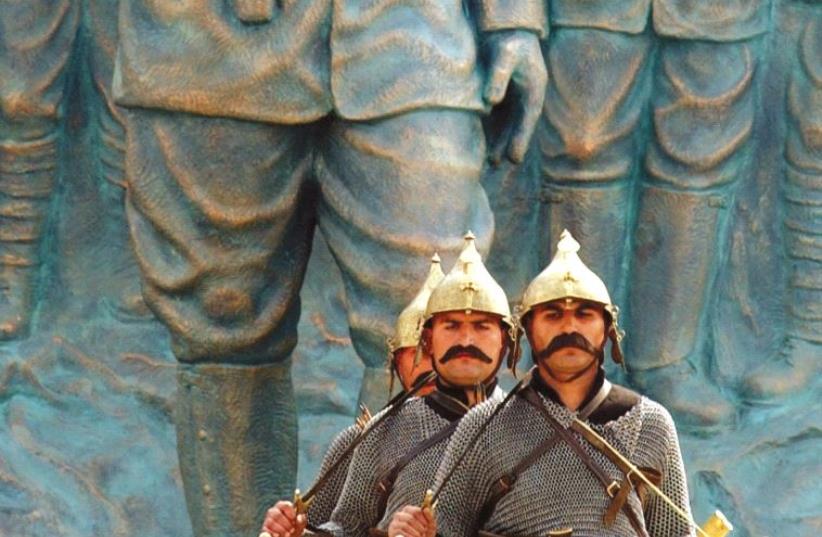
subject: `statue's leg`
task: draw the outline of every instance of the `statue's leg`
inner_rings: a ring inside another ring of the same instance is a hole
[[[541,156],[542,200],[545,205],[543,226],[547,233],[541,239],[543,249],[554,244],[565,227],[580,240],[590,257],[584,260],[607,284],[613,303],[622,304],[625,255],[632,204],[633,187],[637,182],[643,118],[650,91],[651,40],[647,34],[633,35],[600,30],[561,27],[553,30],[548,48],[549,84],[545,101],[545,114],[536,142]],[[554,254],[545,250],[544,255]]]
[[[467,111],[427,110],[403,114],[392,118],[360,123],[339,121],[334,124],[316,162],[316,171],[322,197],[318,213],[320,226],[332,253],[341,269],[347,298],[350,331],[355,349],[366,365],[366,372],[359,399],[376,409],[385,404],[388,377],[384,365],[387,351],[386,339],[392,332],[396,316],[413,296],[426,275],[431,254],[438,250],[447,265],[454,260],[463,243],[462,236],[469,229],[476,233],[481,250],[487,252],[492,239],[493,219],[486,196],[479,182],[485,156],[483,133],[478,115]]]
[[[311,244],[314,223],[313,209],[304,186],[312,131],[304,126],[289,127],[140,109],[128,112],[126,169],[129,180],[126,210],[136,256],[143,275],[143,291],[147,304],[171,331],[173,351],[179,361],[176,421],[180,465],[190,517],[196,537],[229,537],[256,536],[266,507],[293,491],[297,460],[297,429],[289,357],[297,341],[297,325],[300,309],[299,292]]]
[[[0,305],[0,339],[9,339],[26,335],[36,302],[37,284],[43,253],[41,248],[48,217],[51,195],[58,176],[58,143],[61,124],[65,77],[79,17],[78,3],[71,0],[51,1],[33,0],[29,2],[16,2],[0,8],[2,30],[0,34],[0,152]]]
[[[140,289],[139,272],[129,242],[124,210],[126,185],[125,168],[125,126],[124,111],[113,102],[111,87],[115,54],[118,40],[117,19],[119,2],[115,0],[86,0],[83,22],[88,40],[86,49],[88,67],[95,92],[91,100],[92,134],[93,170],[97,173],[101,205],[103,215],[100,242],[110,253],[106,255],[113,285],[106,290],[105,302],[116,316],[123,320],[134,320],[150,318],[151,313],[146,306]]]
[[[733,418],[733,409],[709,377],[705,346],[706,305],[710,304],[727,239],[726,233],[734,186],[750,170],[750,137],[754,114],[753,84],[756,61],[754,49],[749,42],[721,43],[662,40],[653,107],[654,131],[646,162],[647,180],[640,192],[632,269],[629,309],[631,334],[627,340],[629,363],[634,379],[645,391],[667,405],[684,425],[708,426]]]
[[[790,394],[806,385],[817,373],[822,355],[822,53],[822,23],[820,6],[807,6],[807,15],[804,28],[800,34],[796,58],[787,86],[787,136],[785,154],[787,167],[784,186],[782,190],[784,203],[784,233],[789,270],[786,337],[783,347],[783,360],[773,360],[756,369],[745,381],[747,395],[759,398]]]

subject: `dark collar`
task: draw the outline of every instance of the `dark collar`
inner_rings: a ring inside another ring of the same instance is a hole
[[[603,402],[589,415],[588,420],[592,423],[601,425],[617,419],[625,414],[639,402],[640,398],[639,394],[629,389],[615,384]],[[532,388],[559,405],[564,405],[556,392],[544,382],[538,371],[534,371],[530,384]],[[579,408],[584,408],[596,395],[604,383],[605,377],[604,369],[600,367],[596,379]]]
[[[423,398],[426,404],[446,420],[451,421],[458,419],[465,415],[470,408],[468,405],[468,399],[464,389],[447,386],[443,385],[438,377],[436,381],[437,389],[433,392]],[[497,385],[496,377],[492,382],[486,385],[486,393],[490,397]]]

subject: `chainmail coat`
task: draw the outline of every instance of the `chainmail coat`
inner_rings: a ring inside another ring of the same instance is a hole
[[[357,424],[353,424],[342,430],[332,441],[322,461],[317,479],[325,475],[333,465],[338,464],[326,482],[315,494],[308,512],[308,522],[313,526],[318,526],[327,522],[330,518],[334,508],[337,503],[344,485],[353,453],[346,454],[345,459],[341,459],[345,451],[359,435],[361,431]]]
[[[479,529],[507,536],[539,537],[551,530],[572,527],[574,537],[632,537],[636,535],[626,515],[621,510],[612,527],[606,528],[601,521],[609,502],[603,487],[568,445],[560,441],[522,473],[483,525],[479,526],[480,511],[489,496],[491,484],[507,473],[537,445],[552,434],[552,428],[540,412],[520,396],[514,396],[493,419],[440,493],[437,508],[438,533],[444,537],[474,537]],[[686,478],[674,424],[668,412],[659,404],[643,396],[620,418],[601,424],[587,423],[637,466],[658,469],[662,475],[661,490],[686,512],[690,513]],[[632,490],[627,501],[639,516],[651,537],[673,537],[692,536],[692,532],[664,502],[651,495],[643,512],[637,493]],[[489,401],[475,408],[465,416],[451,439],[442,464],[437,472],[434,490],[439,490],[445,476],[496,405]],[[572,431],[591,457],[614,479],[621,480],[623,476],[615,466],[580,436]],[[539,398],[550,413],[564,426],[569,426],[576,413],[540,394]]]
[[[423,398],[415,398],[408,401],[397,414],[388,418],[377,426],[356,449],[349,467],[349,472],[337,505],[332,514],[329,522],[320,526],[319,530],[341,537],[364,537],[370,528],[387,529],[394,512],[409,504],[418,505],[422,501],[425,491],[431,487],[435,472],[441,461],[448,443],[447,439],[422,452],[405,466],[398,475],[387,501],[385,513],[379,516],[379,497],[376,490],[377,481],[387,472],[408,452],[427,438],[449,425],[451,421],[438,412]],[[499,402],[505,394],[497,388],[490,399]]]

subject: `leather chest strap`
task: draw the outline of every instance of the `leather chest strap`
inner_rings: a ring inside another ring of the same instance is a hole
[[[648,537],[648,533],[644,528],[637,515],[626,500],[628,491],[619,496],[619,489],[630,487],[628,479],[623,479],[623,484],[613,481],[604,470],[584,449],[574,435],[560,424],[544,406],[538,394],[528,386],[520,392],[521,396],[539,411],[554,429],[556,434],[572,449],[583,462],[589,470],[600,482],[604,488],[607,495],[615,501],[624,501],[620,506],[617,502],[617,507],[622,509],[636,533],[642,537]]]

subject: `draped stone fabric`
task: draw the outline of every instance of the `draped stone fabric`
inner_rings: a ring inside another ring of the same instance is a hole
[[[438,107],[483,110],[473,15],[479,15],[484,31],[523,28],[544,31],[544,16],[538,0],[524,0],[502,4],[499,0],[446,0],[435,2],[416,0],[400,3],[390,1],[362,2],[347,0],[302,0],[282,3],[265,24],[248,25],[230,3],[220,0],[173,2],[162,0],[124,0],[119,59],[113,89],[120,104],[289,124],[309,122],[333,111],[345,119],[370,119],[420,108]]]

